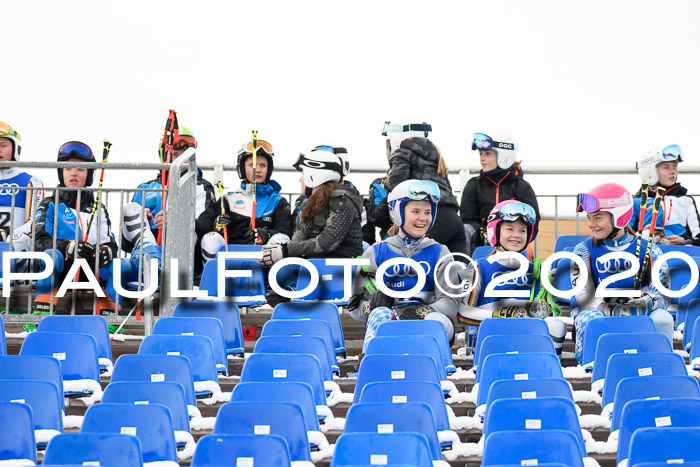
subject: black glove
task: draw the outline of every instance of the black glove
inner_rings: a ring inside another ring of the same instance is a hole
[[[231,223],[232,219],[229,214],[225,214],[217,217],[216,222],[216,228],[215,226],[216,231],[222,231],[224,227]]]
[[[435,311],[431,306],[425,305],[416,305],[414,306],[409,306],[402,308],[398,309],[396,313],[396,318],[400,320],[420,320],[424,319],[426,315]]]
[[[86,259],[94,258],[95,251],[95,247],[91,244],[87,242],[83,241],[70,241],[66,247],[65,253],[67,259],[73,259],[75,255],[76,249],[78,257]]]
[[[388,296],[379,290],[378,290],[370,295],[368,306],[369,304],[369,310],[372,310],[378,307],[387,307],[391,308],[395,303],[395,299]]]
[[[113,258],[113,254],[111,249],[106,245],[101,245],[99,251],[98,264],[98,268],[102,269],[103,268],[110,266]],[[95,258],[93,256],[93,265]]]
[[[254,230],[258,233],[257,234],[258,239],[256,239],[256,243],[260,242],[263,244],[267,244],[271,237],[271,234],[268,229],[264,228],[257,228]]]

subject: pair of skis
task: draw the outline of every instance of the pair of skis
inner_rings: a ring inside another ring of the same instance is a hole
[[[636,255],[640,262],[640,268],[635,276],[634,287],[636,289],[640,288],[643,280],[649,267],[650,260],[651,245],[653,241],[657,218],[666,190],[664,187],[658,186],[656,189],[656,193],[652,207],[652,213],[651,222],[649,226],[649,233],[645,250],[644,256],[641,256],[641,245],[644,234],[644,222],[647,208],[649,187],[649,182],[643,182],[640,203],[640,213],[638,229],[638,236],[636,248]]]

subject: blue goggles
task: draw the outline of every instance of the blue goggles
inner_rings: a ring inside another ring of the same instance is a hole
[[[399,124],[393,124],[388,121],[384,123],[382,132],[382,136],[388,136],[388,133],[395,132],[406,132],[410,131],[423,132],[425,137],[427,138],[432,130],[431,125],[424,122],[419,124],[409,124],[405,125]]]
[[[93,153],[88,145],[84,143],[76,141],[64,143],[60,148],[58,154],[59,157],[64,158],[78,156],[84,158],[88,158],[93,157]]]
[[[493,149],[495,150],[502,149],[513,150],[517,150],[517,144],[513,143],[508,143],[495,141],[489,136],[482,133],[475,133],[473,136],[472,150],[489,150]]]
[[[509,222],[513,222],[517,220],[521,220],[527,224],[536,224],[536,214],[534,208],[525,203],[519,202],[517,203],[511,203],[502,207],[499,212],[490,215],[487,221],[490,222],[499,216],[504,221]]]
[[[317,151],[325,151],[329,152],[333,154],[347,154],[347,152],[346,148],[340,147],[335,147],[328,145],[321,145],[315,147],[311,150],[312,152]]]
[[[662,157],[664,161],[672,161],[676,160],[679,162],[683,162],[683,157],[681,149],[679,145],[675,144],[665,147],[662,151]]]
[[[435,203],[439,202],[440,198],[440,190],[437,184],[431,181],[418,181],[411,184],[408,188],[408,194],[411,199],[416,200],[424,200],[428,198]]]

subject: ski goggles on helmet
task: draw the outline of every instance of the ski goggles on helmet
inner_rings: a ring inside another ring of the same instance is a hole
[[[244,145],[239,152],[239,154],[246,153],[253,154],[254,151],[261,152],[261,151],[270,156],[274,155],[274,150],[272,145],[268,142],[264,140],[257,140],[255,149],[253,140]]]
[[[517,220],[521,220],[525,223],[534,224],[536,223],[536,214],[534,208],[527,204],[520,202],[505,204],[499,211],[491,214],[487,220],[488,223],[494,220],[498,217],[502,220],[508,222],[513,222]]]
[[[346,148],[340,147],[335,147],[328,145],[322,145],[314,147],[311,151],[313,152],[316,151],[326,151],[335,154],[347,154],[347,152]]]
[[[8,124],[4,122],[0,122],[0,136],[18,136],[17,132],[12,129],[9,124]]]
[[[590,213],[598,211],[600,209],[610,209],[623,206],[628,206],[633,203],[633,199],[631,195],[625,194],[617,198],[599,199],[592,195],[588,194],[577,194],[577,205],[576,212],[585,212]]]
[[[191,147],[192,148],[196,148],[196,140],[194,137],[186,135],[179,135],[177,143],[174,144],[173,149],[179,151],[184,151]]]
[[[439,202],[440,198],[440,190],[437,184],[431,181],[418,181],[408,186],[408,197],[414,200],[423,200],[428,198],[435,203]]]
[[[489,150],[493,149],[498,150],[498,149],[517,150],[517,143],[508,143],[495,141],[489,136],[482,133],[475,133],[473,136],[472,150]]]
[[[664,161],[673,161],[677,160],[678,162],[682,162],[683,160],[682,152],[680,146],[676,144],[665,147],[661,152],[661,154]]]
[[[93,153],[88,145],[82,142],[72,141],[73,142],[68,142],[62,145],[59,150],[58,155],[59,158],[65,158],[74,156],[77,157],[88,158],[93,157]]]
[[[412,131],[423,132],[425,137],[427,138],[432,129],[431,125],[424,122],[419,124],[409,124],[405,125],[399,124],[393,124],[387,120],[384,124],[382,132],[382,136],[388,136],[388,133],[395,132],[405,132]]]

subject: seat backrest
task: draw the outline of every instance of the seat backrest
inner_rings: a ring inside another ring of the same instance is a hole
[[[440,385],[434,382],[416,381],[382,381],[367,383],[362,389],[360,394],[359,403],[390,403],[399,404],[409,402],[422,402],[428,404],[431,408],[437,429],[441,431],[450,429],[446,405],[444,395]]]
[[[416,432],[424,435],[428,442],[433,460],[442,460],[441,449],[433,414],[430,406],[422,402],[407,402],[402,404],[384,403],[360,403],[352,405],[347,414],[346,421],[343,433],[363,432],[374,433]]]
[[[218,381],[216,366],[212,342],[210,338],[205,336],[159,335],[153,334],[145,337],[139,348],[138,354],[169,355],[177,355],[186,356],[191,362],[193,381]]]
[[[0,434],[0,460],[26,459],[36,463],[36,451],[34,431],[34,424],[32,420],[32,411],[29,405],[22,403],[4,402],[0,402]]]
[[[486,412],[494,401],[502,399],[532,399],[544,397],[563,397],[573,401],[573,394],[571,385],[565,379],[529,379],[527,380],[499,380],[492,383],[487,395],[486,406]]]
[[[332,364],[329,358],[325,341],[321,337],[315,336],[300,336],[268,336],[260,337],[257,341],[254,348],[254,353],[294,353],[315,355],[319,360],[321,367],[324,381],[333,381],[333,376],[331,366]]]
[[[240,306],[247,306],[266,303],[265,284],[262,268],[259,262],[254,259],[248,259],[235,258],[226,260],[225,269],[230,270],[242,270],[251,272],[251,277],[227,277],[224,282],[225,292],[222,296],[232,297],[232,300]],[[200,290],[206,290],[209,296],[218,296],[218,275],[219,259],[214,259],[207,262],[203,270],[200,282]]]
[[[31,407],[33,416],[34,429],[38,430],[43,429],[47,429],[63,431],[63,394],[59,392],[58,388],[54,383],[46,381],[6,380],[0,380],[0,402],[20,402],[25,403]]]
[[[175,305],[173,313],[173,317],[210,317],[219,319],[222,323],[227,354],[243,355],[244,351],[244,346],[242,328],[238,306],[234,303],[229,301],[219,301],[196,300],[188,302],[181,302]]]
[[[563,379],[561,366],[556,355],[549,353],[531,353],[509,354],[498,353],[489,355],[485,358],[479,370],[481,374],[477,399],[477,407],[485,404],[490,387],[493,382],[504,379],[510,380],[531,379]]]
[[[196,467],[209,467],[225,465],[247,465],[258,466],[291,467],[291,460],[287,443],[283,437],[275,435],[227,434],[229,435],[221,434],[217,435],[205,435],[198,442],[192,461],[191,466]]]
[[[370,382],[385,381],[426,381],[440,384],[440,376],[434,358],[422,355],[366,355],[361,362],[356,383],[353,403],[357,403],[364,386]]]
[[[695,325],[698,321],[698,316],[700,316],[700,298],[694,298],[689,301],[684,314],[684,323],[685,321],[683,336],[683,349],[687,350],[688,346],[691,342],[693,332]],[[679,304],[679,318],[681,313]]]
[[[98,358],[105,358],[112,362],[112,353],[107,322],[104,317],[96,315],[49,315],[42,318],[38,324],[37,331],[46,332],[56,332],[79,333],[92,335],[95,338]]]
[[[101,403],[92,406],[86,411],[80,433],[100,433],[131,434],[136,436],[141,442],[143,462],[170,461],[178,462],[173,427],[169,410],[166,406],[158,404],[140,405],[117,403]]]
[[[333,303],[337,305],[348,305],[350,296],[344,297],[344,275],[345,267],[342,265],[328,265],[325,258],[312,258],[307,261],[309,261],[318,273],[318,284],[312,291],[301,298],[293,299],[296,301],[325,301]],[[296,284],[295,290],[300,291],[306,288],[311,282],[311,274],[307,268],[301,266]],[[355,265],[352,268],[354,274]]]
[[[472,253],[471,258],[475,260],[478,259],[485,258],[491,254],[493,250],[493,246],[481,245],[476,247]]]
[[[520,319],[498,318],[489,318],[482,321],[478,328],[477,338],[474,353],[474,361],[478,361],[479,357],[480,348],[484,339],[489,336],[494,335],[538,335],[549,336],[549,332],[546,323],[540,319]]]
[[[377,337],[397,335],[429,335],[435,337],[438,342],[442,362],[448,373],[456,370],[449,370],[454,367],[449,342],[445,328],[440,322],[433,320],[396,320],[383,323],[377,328]]]
[[[625,316],[605,317],[589,321],[586,328],[583,340],[583,351],[582,364],[584,365],[594,361],[598,338],[603,334],[608,333],[656,332],[655,325],[649,316],[636,315],[638,316]]]
[[[486,411],[483,432],[483,436],[487,437],[492,433],[499,431],[530,430],[564,430],[572,432],[576,436],[581,458],[586,457],[586,450],[575,406],[572,400],[560,397],[542,397],[534,399],[500,399],[493,402]]]
[[[612,402],[618,383],[622,378],[644,376],[683,376],[687,375],[687,370],[683,359],[679,354],[663,352],[665,353],[654,353],[626,354],[620,353],[611,355],[609,359],[605,377],[605,382],[603,390],[602,407],[604,408],[607,404]]]
[[[241,382],[234,387],[231,397],[231,401],[254,402],[294,402],[301,406],[306,424],[306,431],[320,431],[312,387],[306,383],[300,382]]]
[[[138,354],[126,354],[120,356],[115,363],[110,383],[122,381],[161,382],[166,381],[180,383],[184,389],[186,401],[188,405],[196,406],[193,380],[191,366],[189,358],[182,356],[150,355]]]
[[[136,436],[124,434],[96,433],[68,433],[58,435],[51,439],[47,447],[42,464],[52,464],[63,465],[67,464],[88,465],[99,465],[91,463],[98,462],[100,466],[109,467],[141,467],[143,463],[140,442]]]
[[[314,401],[316,405],[326,405],[325,392],[320,361],[316,356],[308,354],[289,354],[255,353],[246,358],[241,374],[240,382],[302,382],[310,385],[314,393]]]
[[[556,238],[553,252],[558,252],[563,250],[568,247],[574,247],[578,244],[586,240],[590,236],[586,235],[561,235]]]
[[[690,359],[691,363],[696,358],[700,357],[700,320],[695,320],[692,330],[692,341],[690,351]],[[690,331],[687,328],[686,333]]]
[[[608,360],[611,355],[617,353],[638,353],[661,352],[673,352],[671,343],[667,336],[658,332],[651,332],[649,333],[605,333],[600,336],[597,343],[593,369],[592,381],[596,381],[605,377]]]
[[[142,405],[149,404],[159,404],[165,406],[169,409],[174,430],[190,431],[189,419],[184,389],[180,383],[164,381],[158,382],[123,381],[119,382],[111,382],[105,389],[102,400],[103,403],[121,403]]]
[[[364,356],[379,354],[392,355],[425,355],[434,359],[437,368],[440,380],[447,380],[447,375],[440,352],[438,340],[433,336],[425,335],[396,335],[392,336],[377,336],[370,340]]]
[[[0,318],[0,356],[7,355],[7,351],[5,333],[3,319],[1,315]]]
[[[619,429],[623,411],[626,403],[633,400],[646,399],[700,398],[700,386],[695,378],[687,375],[685,376],[640,376],[623,378],[618,382],[614,397],[615,404],[612,415],[611,432]]]
[[[153,334],[178,335],[190,336],[195,335],[206,336],[211,339],[215,358],[217,372],[228,375],[228,366],[227,357],[223,332],[223,325],[219,319],[207,317],[162,317],[157,320],[153,329]]]
[[[672,251],[676,251],[680,252],[685,253],[692,257],[700,257],[700,246],[688,245],[664,245],[660,244],[656,246],[658,246],[664,254]]]
[[[56,358],[41,356],[20,356],[12,355],[10,356],[0,356],[0,379],[24,380],[35,381],[47,381],[55,384],[59,391],[59,396],[62,412],[64,409],[63,382],[60,363]]]
[[[322,338],[326,346],[327,357],[332,367],[337,365],[337,360],[334,348],[332,330],[328,321],[320,319],[273,319],[265,323],[261,332],[261,337],[272,336],[287,336],[300,335],[317,336]]]
[[[74,333],[44,332],[35,331],[27,335],[20,350],[20,355],[50,356],[58,359],[61,364],[62,375],[64,380],[77,380],[90,379],[100,382],[98,361],[95,338],[91,335]]]
[[[417,433],[400,432],[383,434],[377,433],[344,433],[337,439],[335,449],[331,463],[331,467],[339,467],[355,465],[391,465],[404,464],[421,467],[432,467],[432,458],[427,440],[424,435]]]
[[[626,403],[622,412],[618,442],[617,464],[627,458],[631,436],[637,429],[647,427],[700,427],[700,399],[682,399],[647,400],[636,400]]]
[[[555,354],[554,345],[550,336],[536,335],[492,335],[485,338],[482,342],[479,354],[479,359],[477,363],[477,373],[476,382],[479,382],[481,373],[478,369],[485,357],[493,353],[523,353],[542,352]]]
[[[644,462],[658,462],[675,463],[681,458],[685,466],[689,462],[700,462],[700,452],[697,447],[700,443],[700,428],[678,427],[649,427],[636,430],[631,437],[628,454],[628,465],[632,466]]]
[[[583,461],[578,442],[574,434],[566,430],[519,430],[515,431],[499,431],[491,433],[485,440],[481,466],[492,466],[501,464],[538,465],[549,462],[556,463],[562,463],[571,467],[583,467]]]
[[[298,404],[290,402],[245,402],[233,401],[225,404],[219,409],[213,431],[213,435],[230,434],[270,434],[282,436],[288,444],[292,461],[310,461],[310,448],[306,431],[306,425],[302,409]]]
[[[276,305],[272,314],[271,319],[302,319],[306,318],[326,320],[330,325],[333,334],[335,353],[345,355],[345,346],[339,311],[335,304],[326,302],[284,302]]]

